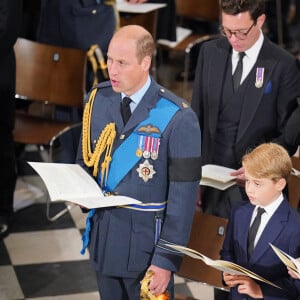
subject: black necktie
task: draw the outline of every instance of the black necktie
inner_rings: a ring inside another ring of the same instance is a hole
[[[238,63],[233,75],[233,83],[234,91],[237,91],[238,87],[239,88],[242,76],[243,70],[243,57],[245,56],[245,52],[239,52],[239,58]]]
[[[254,243],[258,228],[259,228],[261,221],[261,217],[264,212],[265,212],[264,208],[258,207],[257,212],[257,214],[249,230],[248,235],[248,256],[250,257],[254,249]]]
[[[124,125],[126,124],[129,119],[131,115],[131,113],[130,104],[132,100],[128,97],[124,97],[121,104],[121,112],[123,120]]]

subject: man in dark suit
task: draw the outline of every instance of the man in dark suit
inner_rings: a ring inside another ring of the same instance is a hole
[[[182,258],[163,245],[167,242],[186,245],[188,241],[194,213],[200,176],[200,132],[196,115],[187,102],[161,87],[149,75],[149,71],[155,43],[149,32],[140,26],[132,25],[120,28],[113,37],[108,48],[108,69],[110,81],[98,85],[92,90],[84,111],[82,140],[78,152],[77,162],[96,178],[106,193],[125,195],[141,201],[141,205],[90,210],[87,221],[87,230],[91,224],[91,232],[86,231],[84,238],[84,246],[88,245],[88,237],[92,238],[89,247],[92,265],[96,271],[101,299],[106,300],[116,299],[139,300],[140,282],[148,269],[155,273],[148,287],[151,294],[158,295],[168,289],[173,299],[173,283],[172,274],[178,270]]]
[[[242,1],[224,0],[220,2],[221,16],[221,31],[225,37],[208,42],[201,47],[197,67],[193,90],[192,107],[198,116],[202,133],[202,165],[209,164],[216,164],[239,170],[232,174],[243,180],[243,170],[239,169],[241,165],[241,158],[246,151],[265,141],[274,141],[283,145],[291,156],[295,151],[297,145],[289,143],[283,132],[286,124],[297,105],[296,99],[300,94],[300,74],[297,60],[284,50],[271,42],[263,34],[261,29],[265,21],[265,4],[263,0],[251,0]],[[234,186],[223,192],[210,188],[203,188],[202,195],[202,207],[206,212],[225,217],[229,216],[232,207],[238,204],[241,192],[247,200],[244,189]],[[237,69],[240,53],[244,54]],[[234,89],[234,78],[238,86]]]
[[[300,293],[300,282],[290,278],[287,268],[279,259],[271,247],[270,243],[293,257],[300,257],[300,214],[290,206],[287,199],[282,193],[292,169],[292,162],[286,150],[281,146],[275,143],[264,143],[256,148],[251,152],[244,156],[243,161],[246,179],[246,192],[251,202],[237,208],[232,213],[228,224],[223,246],[221,252],[221,258],[238,264],[259,275],[281,288],[275,287],[263,282],[254,280],[248,276],[223,274],[224,281],[230,288],[230,299],[235,300],[250,299],[279,300],[297,300]]]
[[[0,120],[0,137],[1,141],[0,152],[0,239],[9,233],[9,227],[13,211],[13,196],[17,177],[16,173],[15,154],[13,138],[14,119],[15,107],[14,101],[15,93],[15,71],[16,73],[15,59],[13,47],[18,36],[22,13],[22,1],[18,0],[2,0],[0,3],[0,54],[0,96],[1,101]]]

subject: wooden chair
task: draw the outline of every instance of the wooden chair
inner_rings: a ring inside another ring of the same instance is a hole
[[[200,212],[196,211],[194,216],[192,229],[189,242],[187,246],[213,259],[220,259],[220,251],[225,237],[225,233],[228,220],[224,218],[218,217]],[[204,264],[201,260],[197,260],[187,256],[184,256],[180,269],[176,274],[180,276],[201,283],[205,283],[220,289],[225,290],[222,281],[222,276],[221,272]],[[192,300],[192,298],[181,295],[176,295],[175,300]]]
[[[219,0],[176,0],[176,13],[178,17],[178,25],[181,26],[184,20],[193,20],[209,22],[217,22],[219,18]],[[167,45],[158,41],[157,46],[158,50],[162,49],[163,50],[171,51],[180,52],[185,54],[184,65],[184,71],[183,90],[185,90],[188,80],[188,76],[190,56],[190,51],[193,46],[198,43],[206,39],[209,39],[208,33],[199,34],[192,31],[192,33],[185,38],[180,42],[174,46],[172,45]]]
[[[60,106],[81,109],[83,106],[83,102],[85,94],[86,64],[86,52],[82,50],[58,47],[39,43],[25,39],[19,38],[16,43],[14,48],[16,57],[16,98],[20,99],[29,100],[28,110],[21,109],[17,109],[14,133],[14,142],[27,145],[30,144],[38,145],[40,150],[47,149],[48,155],[48,161],[53,161],[52,152],[53,144],[61,135],[74,128],[81,126],[81,122],[61,121],[55,119],[55,109]],[[69,207],[54,217],[50,217],[50,201],[48,198],[47,205],[47,215],[48,219],[53,221],[66,212]]]
[[[291,205],[293,207],[298,210],[300,198],[300,177],[291,174],[288,180],[288,194],[289,202]],[[299,171],[300,171],[300,158],[296,156],[293,156],[291,157],[292,161],[294,170],[295,169]]]

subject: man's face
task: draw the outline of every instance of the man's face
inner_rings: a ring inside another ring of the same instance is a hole
[[[123,92],[127,95],[130,96],[140,89],[145,83],[147,79],[149,73],[148,73],[151,62],[151,57],[146,57],[140,62],[137,57],[136,52],[136,44],[133,39],[129,39],[123,36],[115,36],[112,40],[109,46],[107,57],[108,55],[107,63],[108,71],[113,90],[116,92]]]
[[[258,39],[260,34],[260,30],[263,24],[265,19],[265,15],[262,15],[254,22],[249,13],[250,12],[245,12],[235,15],[231,15],[222,13],[222,26],[223,30],[226,35],[228,40],[231,45],[236,51],[241,52],[245,51],[253,46]]]

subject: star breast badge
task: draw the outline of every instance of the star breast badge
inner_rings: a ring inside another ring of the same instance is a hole
[[[144,181],[145,182],[149,181],[148,180],[153,178],[153,176],[156,172],[153,167],[153,165],[151,165],[147,159],[141,164],[139,164],[139,167],[135,170],[138,172],[140,179],[141,177]]]

